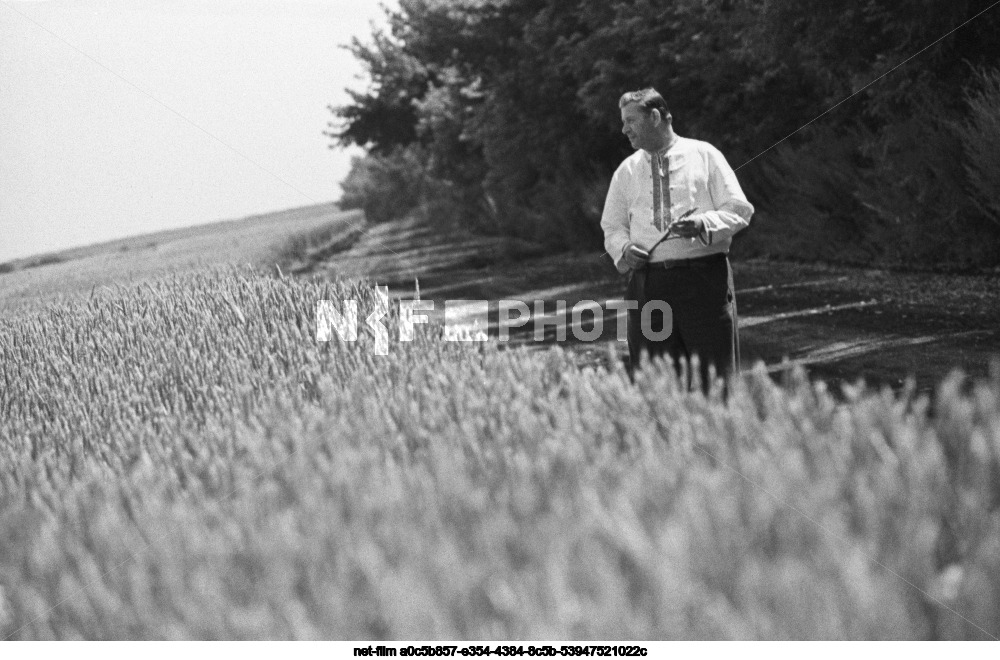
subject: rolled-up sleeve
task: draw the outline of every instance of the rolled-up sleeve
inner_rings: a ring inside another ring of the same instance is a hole
[[[703,214],[707,229],[714,240],[731,236],[748,226],[754,209],[744,194],[734,172],[721,152],[713,146],[707,150],[709,179],[708,186],[714,209]]]
[[[620,167],[612,178],[604,206],[601,221],[601,227],[604,233],[604,246],[607,252],[612,258],[618,271],[623,273],[629,270],[622,258],[626,247],[630,241],[629,220],[629,206],[627,192],[627,174]]]

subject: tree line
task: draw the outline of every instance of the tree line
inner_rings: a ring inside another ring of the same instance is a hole
[[[480,231],[515,235],[563,248],[591,249],[601,245],[599,219],[610,175],[630,150],[621,133],[617,98],[625,91],[653,85],[669,100],[677,133],[714,143],[728,157],[757,213],[733,247],[740,254],[857,263],[957,268],[1000,265],[1000,11],[991,0],[400,0],[398,8],[387,11],[388,27],[348,46],[366,69],[366,88],[349,91],[351,102],[335,109],[329,136],[338,144],[365,147],[343,184],[343,206],[362,207],[375,223],[415,212],[443,228],[459,224]]]

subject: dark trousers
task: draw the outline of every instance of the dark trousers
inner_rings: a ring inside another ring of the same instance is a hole
[[[679,373],[687,373],[688,388],[691,384],[690,361],[698,355],[702,388],[707,392],[711,384],[710,369],[714,368],[715,376],[727,379],[737,371],[739,364],[739,347],[736,306],[732,271],[727,256],[720,254],[667,268],[653,265],[632,273],[626,295],[626,300],[636,300],[639,309],[628,311],[628,345],[632,371],[638,368],[643,352],[647,353],[649,358],[669,356]],[[646,315],[648,331],[644,333],[642,308],[651,299],[667,302],[672,318],[672,329],[665,339],[649,338],[649,331],[663,333],[666,320],[664,313],[654,309]]]

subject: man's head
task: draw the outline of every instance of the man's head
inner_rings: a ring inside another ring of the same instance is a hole
[[[661,150],[669,144],[672,136],[672,118],[665,100],[655,89],[647,88],[623,94],[619,101],[623,126],[622,131],[629,139],[633,147],[652,152]]]

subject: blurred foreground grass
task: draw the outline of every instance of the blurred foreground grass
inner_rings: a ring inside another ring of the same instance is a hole
[[[530,353],[442,340],[439,328],[420,327],[415,343],[390,342],[389,357],[371,356],[373,338],[362,329],[358,342],[316,342],[314,309],[320,299],[358,299],[363,319],[376,303],[371,289],[354,283],[321,284],[233,270],[187,273],[0,320],[0,637],[17,639],[214,638],[593,639],[714,638],[992,638],[1000,635],[1000,374],[968,388],[958,375],[941,384],[932,409],[926,398],[859,390],[840,403],[798,372],[781,388],[760,371],[739,382],[728,404],[679,391],[668,370],[649,368],[633,386],[622,371],[581,370],[559,349]]]

